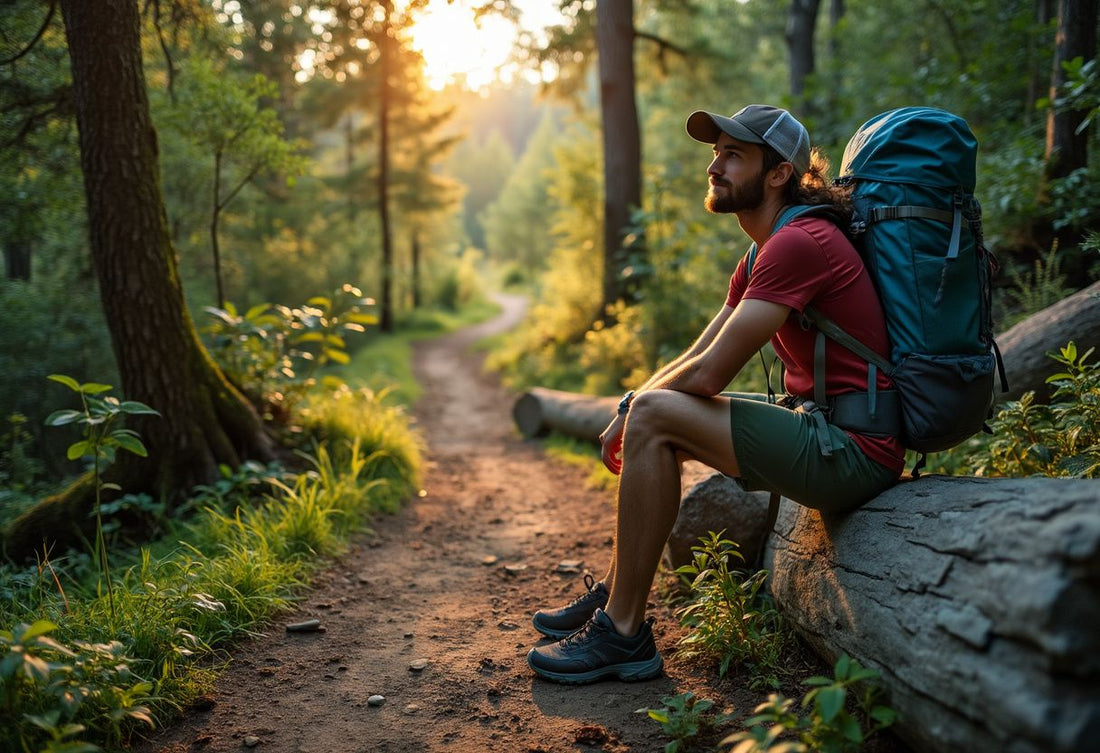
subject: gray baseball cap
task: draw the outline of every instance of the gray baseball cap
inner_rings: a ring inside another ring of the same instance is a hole
[[[687,119],[686,130],[694,140],[715,145],[721,132],[740,141],[768,145],[794,166],[796,172],[800,175],[806,172],[810,165],[810,141],[807,129],[786,110],[766,105],[752,104],[743,108],[732,116],[727,117],[700,110],[692,113]]]

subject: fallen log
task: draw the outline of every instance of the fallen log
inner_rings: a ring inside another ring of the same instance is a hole
[[[994,479],[934,476],[903,482],[851,515],[830,518],[785,500],[764,561],[772,573],[770,588],[782,613],[820,657],[831,663],[844,652],[879,671],[890,703],[902,715],[895,731],[916,751],[1000,751],[1006,753],[1067,753],[1095,749],[1100,736],[1100,482],[1054,478]]]
[[[996,397],[997,402],[1017,400],[1027,391],[1034,391],[1039,402],[1049,402],[1050,386],[1044,382],[1047,377],[1060,369],[1045,353],[1056,350],[1074,340],[1080,353],[1091,347],[1100,347],[1100,280],[1092,285],[1034,314],[996,337],[1006,370],[1009,390],[1002,393],[998,382]]]
[[[619,397],[600,397],[536,387],[521,395],[513,404],[513,418],[522,435],[527,438],[544,436],[552,431],[585,441],[598,442],[598,438],[614,417]]]

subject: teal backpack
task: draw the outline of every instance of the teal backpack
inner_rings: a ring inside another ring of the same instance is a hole
[[[882,113],[863,124],[846,146],[837,184],[851,186],[854,210],[849,234],[862,257],[878,293],[884,311],[891,352],[887,361],[809,306],[803,315],[818,328],[819,351],[826,336],[850,349],[869,363],[867,410],[875,414],[874,369],[884,370],[895,384],[900,401],[900,438],[905,447],[921,454],[949,449],[985,428],[993,406],[995,373],[999,372],[1002,389],[1008,389],[1003,364],[993,338],[991,283],[994,261],[982,243],[981,208],[975,196],[977,141],[964,120],[948,112],[927,107],[908,107]],[[789,207],[778,219],[775,230],[800,215],[813,212],[814,206]],[[815,395],[824,395],[824,357],[815,360]],[[756,250],[750,248],[749,271]]]

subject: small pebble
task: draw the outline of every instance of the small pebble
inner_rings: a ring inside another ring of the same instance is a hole
[[[517,575],[523,572],[527,569],[527,564],[512,564],[504,566],[504,571],[509,575]]]
[[[286,631],[294,633],[317,632],[321,631],[321,624],[319,619],[311,619],[302,622],[287,624],[286,627]]]
[[[496,564],[499,558],[494,555],[488,555],[483,557],[481,561],[481,565],[490,566]]]
[[[404,714],[411,715],[416,713],[420,710],[420,706],[416,704],[408,704],[403,710]]]
[[[417,672],[424,670],[428,665],[428,661],[425,659],[416,659],[409,664],[409,670]]]
[[[375,694],[370,696],[367,702],[369,706],[376,707],[382,706],[385,702],[385,697],[379,694]]]
[[[255,736],[250,735],[245,737],[243,742],[246,747],[251,748],[256,747],[260,743],[260,739]]]

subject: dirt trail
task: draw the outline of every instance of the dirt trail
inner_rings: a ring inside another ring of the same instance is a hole
[[[417,347],[414,369],[425,390],[413,413],[428,445],[425,493],[396,515],[377,520],[374,533],[359,538],[294,611],[271,626],[266,636],[238,648],[207,709],[190,710],[182,721],[159,734],[142,752],[239,751],[250,743],[263,753],[406,753],[426,751],[553,753],[569,751],[661,751],[667,741],[655,724],[633,710],[659,704],[660,697],[689,690],[716,699],[699,671],[669,660],[680,627],[663,608],[655,608],[657,641],[667,661],[664,675],[636,685],[611,682],[569,689],[536,679],[525,664],[525,653],[540,639],[529,623],[535,609],[565,601],[581,592],[583,571],[601,576],[609,558],[612,503],[607,493],[585,489],[580,472],[544,455],[538,443],[520,439],[510,415],[513,399],[482,366],[482,358],[470,348],[481,337],[513,327],[524,311],[521,298],[502,297],[503,313],[492,321]],[[325,633],[286,634],[284,623],[319,618]],[[559,562],[581,560],[582,572],[559,573]],[[383,706],[368,705],[369,696],[384,695]]]

